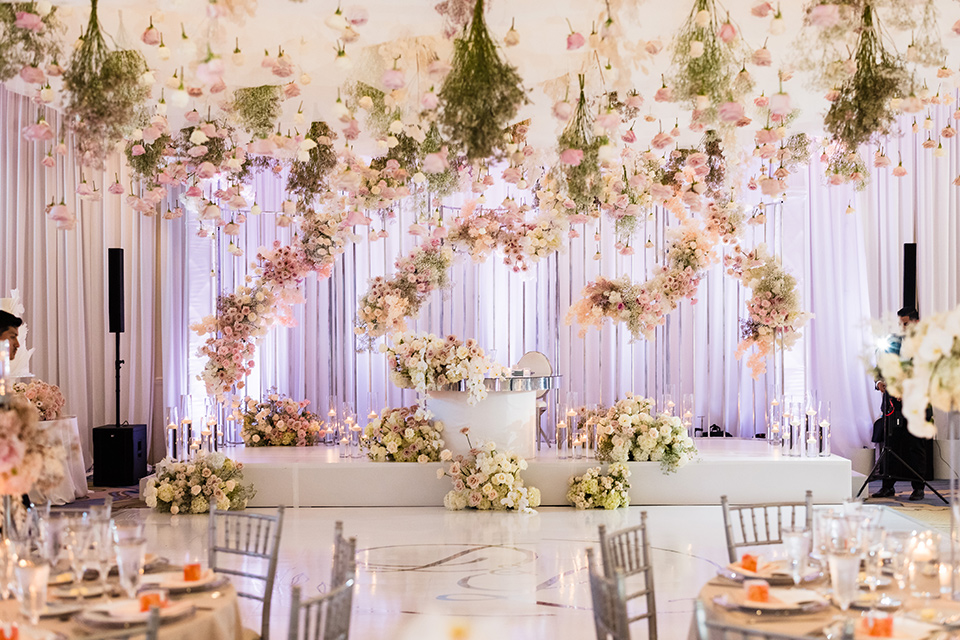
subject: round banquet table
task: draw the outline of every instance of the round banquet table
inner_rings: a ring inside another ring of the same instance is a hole
[[[825,627],[837,621],[840,616],[857,619],[866,611],[852,608],[845,613],[832,603],[816,612],[778,615],[769,613],[760,615],[753,613],[728,609],[715,603],[714,598],[726,595],[729,601],[743,592],[743,584],[718,574],[703,587],[698,597],[705,610],[708,619],[726,624],[747,627],[753,630],[800,636],[806,635],[823,636],[822,632]],[[960,603],[944,597],[930,600],[911,597],[907,589],[901,590],[893,580],[889,586],[877,588],[877,596],[886,595],[902,602],[902,606],[890,615],[899,616],[906,612],[922,612],[933,613],[939,616],[960,615]],[[829,581],[822,578],[802,585],[798,588],[817,590],[829,588]],[[694,619],[691,627],[690,640],[698,640],[700,636]],[[712,633],[708,638],[720,637],[719,632]],[[860,589],[861,595],[868,592],[864,589]],[[771,589],[783,588],[771,585]]]
[[[77,420],[76,416],[66,416],[55,420],[41,421],[38,425],[51,435],[53,442],[62,447],[63,455],[61,461],[64,471],[63,480],[46,495],[34,488],[30,491],[30,498],[35,503],[48,501],[55,505],[62,505],[72,502],[78,498],[86,497],[88,493],[85,468],[81,447]]]
[[[242,637],[243,630],[238,602],[237,592],[231,584],[227,583],[221,587],[188,595],[175,595],[170,597],[174,602],[188,601],[196,607],[195,613],[182,619],[161,625],[159,637],[164,640],[236,640]],[[105,632],[109,629],[95,628],[81,624],[73,619],[64,620],[59,618],[41,618],[39,628],[56,632],[68,638],[82,638],[87,634]],[[14,598],[0,603],[0,620],[18,620],[21,626],[28,626],[18,614],[18,603]],[[91,606],[96,603],[98,599],[90,599]]]

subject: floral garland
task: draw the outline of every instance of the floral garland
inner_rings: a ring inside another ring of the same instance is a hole
[[[232,460],[219,452],[201,452],[189,461],[177,461],[166,457],[157,464],[155,476],[148,479],[144,497],[147,506],[172,515],[207,513],[212,502],[218,510],[242,510],[257,493],[252,485],[243,483],[243,464]]]
[[[696,456],[697,452],[692,439],[687,436],[681,418],[664,413],[657,416],[651,414],[654,401],[628,393],[625,397],[617,402],[598,423],[598,459],[603,461],[624,462],[629,461],[660,461],[663,473],[674,472]]]
[[[438,479],[448,476],[453,480],[453,489],[444,497],[444,506],[450,510],[462,510],[466,508],[481,510],[515,510],[523,512],[533,512],[536,507],[540,506],[541,496],[537,488],[524,486],[520,473],[528,467],[526,460],[514,453],[498,451],[494,442],[487,442],[471,448],[471,456],[453,456],[449,450],[441,452],[441,459],[448,463],[446,467],[437,470]],[[469,441],[468,429],[463,431]]]
[[[907,419],[909,432],[918,437],[933,438],[938,434],[935,424],[927,421],[927,405],[948,412],[960,411],[960,306],[951,311],[925,318],[911,328],[902,343],[899,355],[884,352],[878,358],[878,367],[891,395],[902,398],[904,415]]]
[[[370,459],[377,462],[414,462],[423,463],[439,461],[444,444],[442,437],[443,423],[432,419],[432,414],[421,406],[386,409],[365,427],[361,443]]]
[[[0,405],[0,490],[0,494],[17,496],[28,493],[34,486],[42,492],[49,492],[61,482],[64,472],[61,461],[65,457],[62,447],[54,443],[47,431],[39,426],[39,411],[25,396],[13,395],[7,397]]]
[[[242,420],[241,436],[246,446],[295,446],[302,447],[316,444],[323,435],[323,422],[317,415],[306,410],[310,400],[295,401],[290,398],[272,391],[268,393],[265,400],[258,401],[250,397],[245,398],[238,417]]]
[[[13,392],[23,396],[36,407],[39,413],[40,420],[54,420],[60,417],[65,401],[59,387],[39,380],[34,380],[27,384],[20,382],[13,384]]]
[[[741,340],[735,352],[738,360],[751,348],[756,348],[747,361],[755,380],[766,371],[766,360],[777,343],[788,349],[798,340],[802,326],[813,316],[801,310],[796,278],[784,269],[779,259],[770,255],[765,245],[761,244],[749,253],[739,252],[727,260],[728,271],[741,278],[745,286],[752,289],[751,298],[746,302],[750,317],[742,322]]]
[[[610,463],[607,474],[602,473],[601,467],[590,468],[581,476],[572,476],[569,480],[570,486],[566,496],[568,501],[578,509],[604,508],[609,510],[629,506],[630,502],[629,495],[630,484],[628,479],[631,473],[627,466],[621,462]]]
[[[422,333],[396,333],[391,338],[391,346],[381,345],[380,351],[386,353],[391,381],[400,388],[411,388],[422,394],[462,381],[466,382],[468,394],[467,398],[468,404],[475,405],[486,397],[487,391],[484,382],[487,372],[500,373],[498,366],[491,362],[473,338],[464,342],[451,335],[445,339],[432,334]]]

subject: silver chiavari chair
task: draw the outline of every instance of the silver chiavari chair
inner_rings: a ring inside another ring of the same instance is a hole
[[[270,612],[284,512],[284,506],[278,507],[277,512],[271,515],[225,511],[218,511],[211,503],[209,522],[209,567],[218,573],[263,583],[263,593],[252,593],[251,590],[238,588],[238,596],[260,601],[262,606],[260,638],[268,640]],[[241,566],[245,569],[252,565],[263,570],[241,570],[235,567]]]
[[[781,534],[783,527],[796,527],[802,524],[808,529],[812,527],[813,509],[812,491],[807,489],[804,502],[755,503],[748,504],[730,505],[726,495],[721,496],[721,501],[729,560],[732,564],[738,560],[737,549],[745,547],[779,544],[783,542]],[[805,513],[800,514],[802,508]]]
[[[157,607],[152,607],[145,626],[139,626],[109,631],[96,634],[88,635],[83,635],[84,640],[125,640],[129,639],[158,640],[160,621],[160,609]]]
[[[647,513],[641,511],[641,521],[639,525],[608,533],[604,525],[599,526],[600,549],[605,576],[612,577],[618,569],[626,579],[639,575],[643,575],[643,585],[639,590],[629,592],[625,598],[627,602],[644,597],[646,605],[644,613],[628,617],[628,624],[647,619],[649,640],[657,640],[657,626],[654,581],[646,523]]]
[[[327,593],[303,600],[300,586],[292,587],[292,596],[288,640],[345,640],[349,638],[354,582],[352,578]]]
[[[350,580],[356,579],[356,537],[347,538],[343,536],[343,521],[335,521],[335,528],[333,562],[331,580],[331,589],[336,588]]]
[[[603,575],[601,568],[595,558],[593,548],[587,548],[587,554],[590,590],[593,608],[593,614],[597,640],[630,640],[630,636],[625,594],[624,577],[622,571],[616,568],[611,576]]]

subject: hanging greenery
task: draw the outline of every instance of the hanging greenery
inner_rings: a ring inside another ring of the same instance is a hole
[[[521,78],[515,68],[499,58],[497,48],[486,27],[483,14],[484,0],[476,0],[472,20],[468,30],[455,41],[455,50],[451,68],[438,95],[441,104],[440,121],[442,132],[454,147],[463,152],[469,162],[502,157],[503,132],[526,99]]]
[[[91,10],[87,29],[63,76],[67,96],[65,110],[67,118],[75,133],[77,148],[83,164],[100,168],[108,151],[136,126],[139,108],[149,95],[149,87],[140,81],[148,67],[141,53],[133,50],[110,50],[105,42],[97,14],[97,0],[91,0]]]
[[[706,131],[699,147],[679,148],[671,153],[666,164],[657,173],[659,183],[673,187],[675,191],[681,191],[683,187],[682,170],[687,163],[687,159],[694,153],[703,153],[707,156],[705,164],[710,170],[698,180],[706,185],[705,195],[716,199],[720,199],[725,186],[726,166],[721,138],[716,130],[711,129]]]
[[[742,96],[734,94],[735,82],[740,66],[734,43],[727,44],[718,37],[719,25],[715,0],[695,0],[693,8],[686,22],[676,37],[673,50],[673,74],[670,82],[675,99],[696,105],[699,96],[705,96],[709,102],[709,109],[697,119],[701,122],[711,122],[715,117],[714,110],[722,103],[735,101]]]
[[[58,19],[56,6],[45,15],[41,15],[36,2],[0,3],[0,82],[4,82],[16,76],[23,67],[40,67],[47,61],[55,60],[60,52],[60,36],[62,26]]]
[[[603,188],[599,156],[599,149],[609,142],[608,137],[595,135],[593,128],[594,121],[587,102],[584,87],[585,77],[582,73],[579,77],[580,92],[573,116],[567,126],[558,138],[558,149],[560,153],[561,161],[558,167],[563,190],[566,196],[576,204],[575,213],[594,216],[600,212],[596,205]]]
[[[266,138],[272,134],[281,115],[281,87],[274,85],[261,85],[263,86],[238,88],[234,92],[233,110],[241,127],[256,138]]]
[[[223,163],[227,156],[227,138],[216,135],[208,136],[202,143],[202,147],[207,151],[199,156],[189,152],[199,146],[192,139],[195,131],[199,130],[199,126],[189,126],[181,129],[177,138],[176,150],[177,156],[191,162],[198,164],[202,162],[209,162],[218,167]],[[218,130],[224,130],[225,126],[220,122],[209,122]]]
[[[891,99],[908,94],[911,79],[901,60],[883,48],[871,3],[866,3],[863,8],[858,46],[855,56],[856,70],[850,78],[840,86],[838,97],[831,105],[824,119],[825,128],[835,141],[848,151],[853,152],[877,134],[886,134],[897,115],[890,103]]]
[[[171,138],[168,134],[164,133],[152,143],[148,144],[141,140],[128,142],[125,149],[125,154],[127,162],[135,177],[146,182],[152,187],[155,183],[157,177],[163,169],[166,160],[165,151],[171,142]]]
[[[291,164],[287,185],[287,189],[290,193],[298,195],[304,202],[309,203],[328,188],[327,177],[337,164],[337,157],[333,147],[332,142],[337,136],[324,121],[316,121],[311,124],[306,137],[318,144],[308,151],[309,157],[306,161],[294,160]]]

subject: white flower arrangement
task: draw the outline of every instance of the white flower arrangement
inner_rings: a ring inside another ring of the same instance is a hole
[[[674,472],[695,457],[697,452],[692,439],[688,437],[680,417],[667,414],[654,415],[651,411],[653,404],[652,400],[629,393],[609,410],[606,416],[597,420],[598,438],[598,460],[614,462],[639,461],[659,461],[664,473]]]
[[[944,411],[960,411],[960,306],[951,311],[926,318],[917,323],[903,340],[899,355],[885,352],[878,357],[878,367],[891,395],[902,398],[902,412],[908,423],[908,430],[917,437],[934,438],[937,432],[935,425],[927,421],[926,410],[928,405]]]
[[[570,486],[567,493],[567,500],[578,509],[604,508],[609,510],[629,506],[629,480],[630,472],[626,465],[621,462],[614,462],[609,466],[607,474],[603,474],[601,467],[590,468],[581,476],[572,476],[569,480]]]
[[[453,458],[449,450],[441,451],[441,460],[448,463],[446,468],[438,469],[437,475],[440,480],[446,475],[453,479],[453,489],[444,497],[444,506],[450,510],[461,510],[467,508],[482,510],[514,510],[532,513],[540,504],[541,497],[539,489],[525,486],[519,473],[527,468],[527,461],[515,453],[497,451],[495,443],[488,442],[471,449],[471,457],[459,455]],[[465,428],[462,433],[468,435]]]
[[[466,381],[468,393],[468,404],[475,405],[487,396],[484,380],[488,372],[500,373],[499,368],[491,362],[473,339],[463,342],[451,335],[444,339],[432,334],[407,332],[394,334],[391,339],[392,346],[381,345],[381,351],[387,353],[391,381],[399,387],[415,389],[419,393],[424,394],[429,390],[437,390],[446,385]]]
[[[258,401],[250,397],[245,398],[242,407],[238,409],[236,417],[242,420],[241,436],[246,446],[308,446],[316,444],[323,435],[323,421],[316,415],[306,410],[310,401],[304,400],[298,402],[272,390],[265,398]]]
[[[212,502],[220,510],[242,510],[256,493],[252,485],[243,484],[242,463],[236,462],[218,452],[211,453],[201,452],[189,461],[177,461],[166,457],[156,465],[156,475],[148,480],[144,495],[147,506],[172,515],[207,513]]]
[[[39,411],[25,396],[12,395],[6,397],[0,405],[0,494],[16,496],[27,493],[35,486],[42,492],[49,492],[61,482],[64,472],[61,461],[64,457],[63,448],[54,443],[47,431],[39,426]]]
[[[384,410],[377,419],[372,421],[365,427],[361,442],[371,460],[378,462],[416,462],[423,463],[439,461],[444,444],[441,434],[443,427],[442,422],[432,420],[432,413],[419,406],[394,408],[389,408]]]

